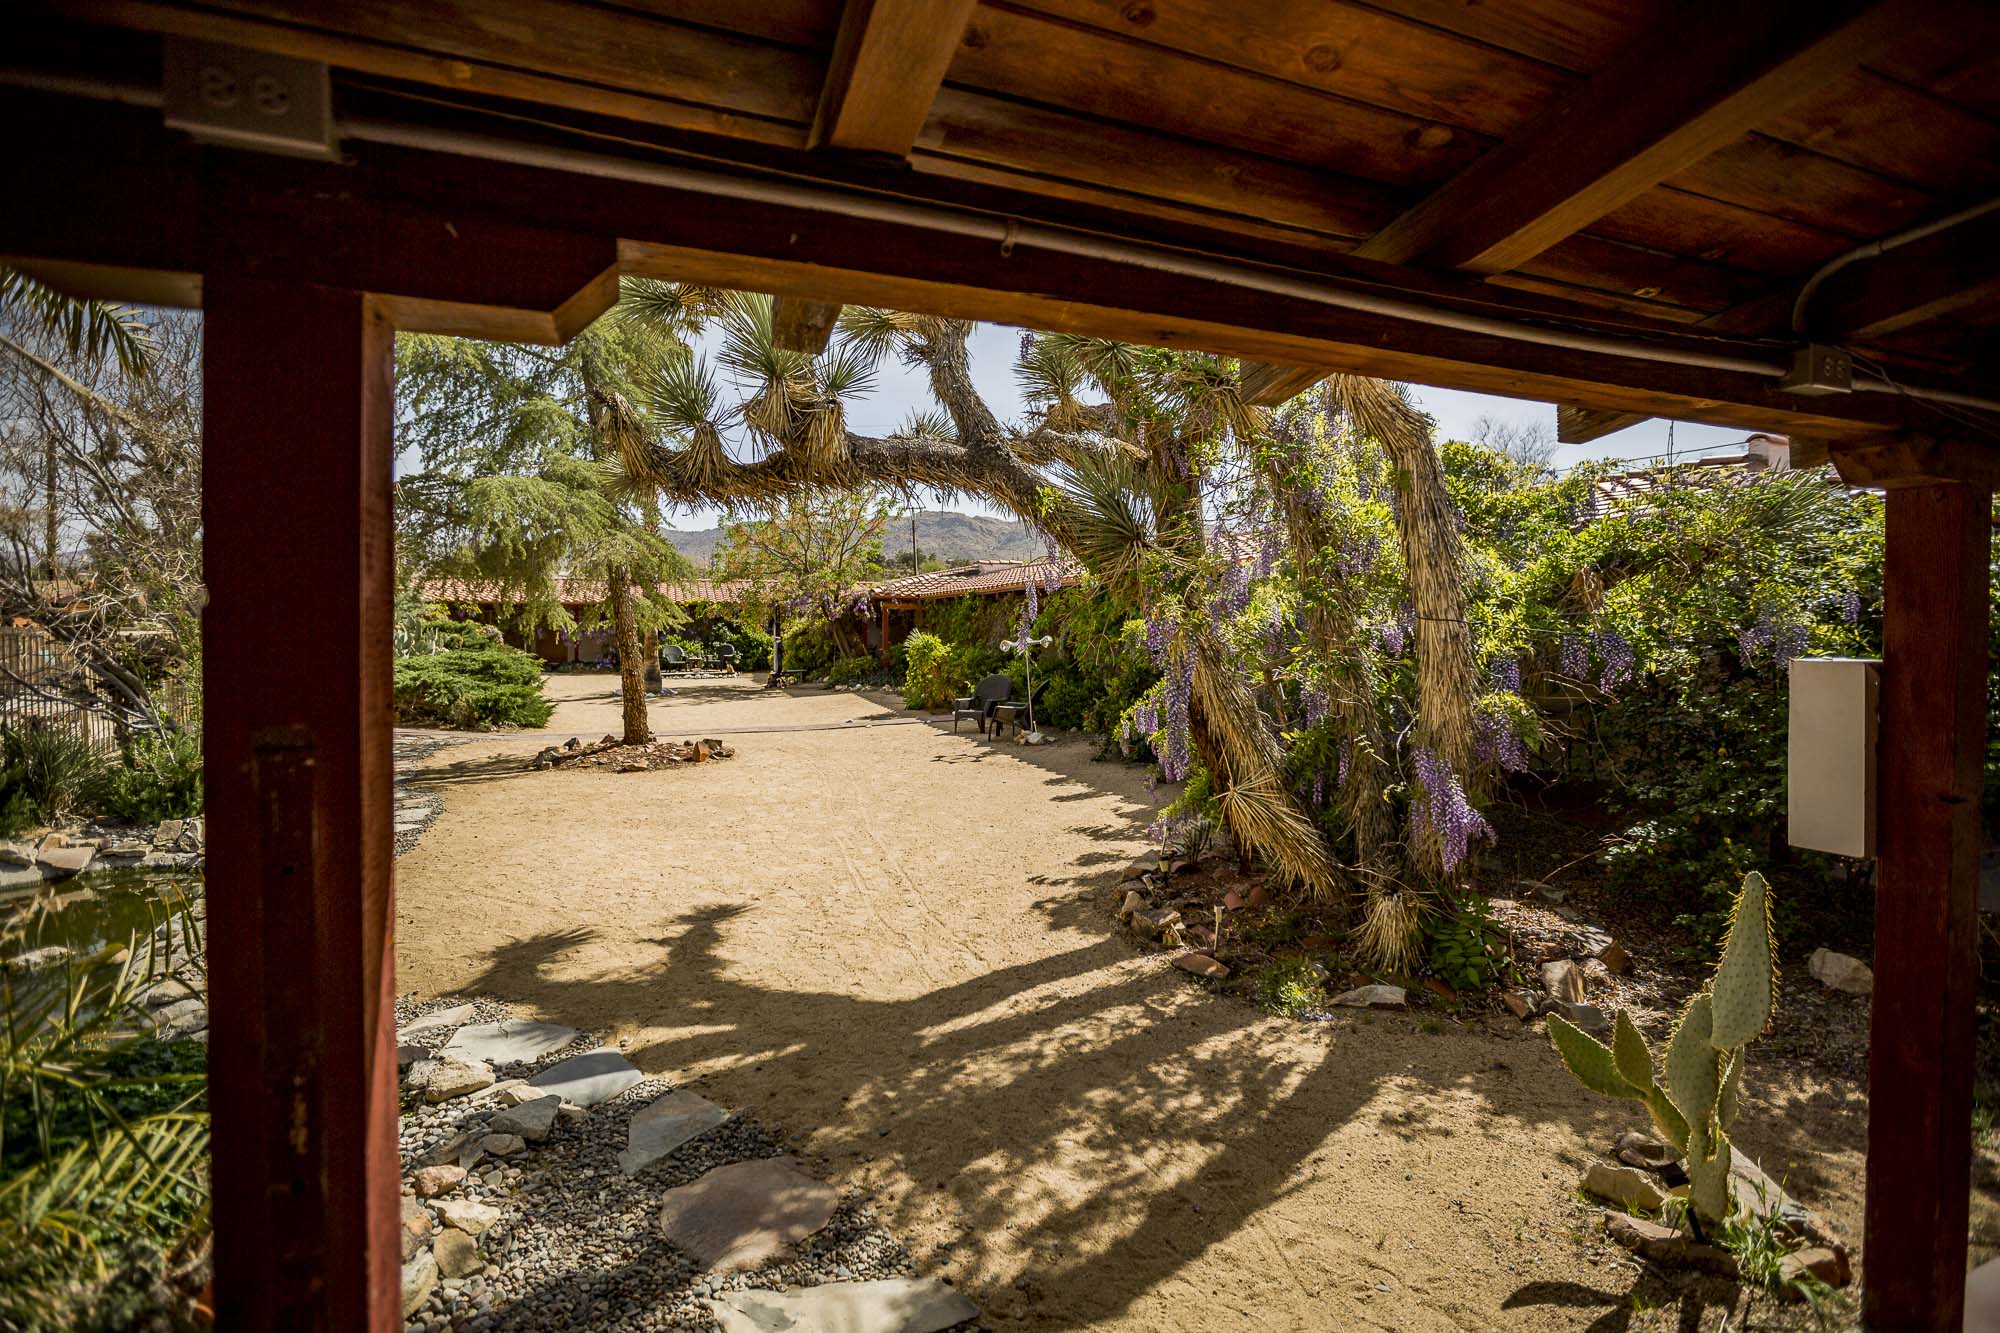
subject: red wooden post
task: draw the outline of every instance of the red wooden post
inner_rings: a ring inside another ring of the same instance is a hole
[[[1991,494],[1982,486],[1937,482],[1888,491],[1886,516],[1884,668],[1880,700],[1878,858],[1864,1251],[1864,1316],[1870,1330],[1957,1330],[1961,1325],[1967,1252],[1976,954],[1976,908],[1985,727]]]
[[[237,1330],[389,1330],[400,1327],[392,940],[390,712],[392,329],[371,298],[355,292],[213,275],[205,281],[204,566],[210,601],[203,618],[208,844],[207,880],[217,1324]]]
[[[880,661],[885,667],[891,663],[890,629],[890,611],[888,605],[885,603],[880,605]]]

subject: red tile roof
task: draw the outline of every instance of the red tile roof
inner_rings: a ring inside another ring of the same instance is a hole
[[[702,601],[727,603],[739,600],[746,586],[743,582],[695,579],[660,585],[658,591],[674,602]],[[497,601],[494,585],[455,580],[432,579],[420,584],[419,595],[431,601],[484,604]],[[577,578],[559,578],[554,581],[559,601],[567,606],[591,605],[602,601],[606,595],[603,581]],[[523,600],[517,593],[509,600],[515,605]]]
[[[1049,560],[1034,561],[989,561],[948,569],[928,572],[872,586],[867,592],[877,601],[928,600],[951,598],[966,595],[995,595],[1023,591],[1029,582],[1042,582],[1049,569]],[[1056,574],[1057,586],[1072,586],[1081,581],[1082,565],[1064,558]]]

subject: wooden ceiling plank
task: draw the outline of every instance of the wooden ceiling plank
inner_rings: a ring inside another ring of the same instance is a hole
[[[1557,407],[1557,439],[1559,444],[1581,444],[1588,443],[1648,419],[1644,414],[1591,409],[1570,403],[1559,403]]]
[[[908,157],[966,28],[975,0],[848,0],[835,41],[809,141],[809,146]]]
[[[781,349],[814,356],[824,353],[843,306],[838,303],[821,302],[796,297],[780,296],[774,301],[772,319],[774,344]]]
[[[1736,0],[1701,0],[1632,41],[1589,79],[1357,249],[1365,257],[1494,273],[1510,270],[1757,126],[1808,92],[1856,67],[1916,0],[1851,0],[1813,5],[1743,5]]]
[[[2000,211],[1994,211],[1869,259],[1861,259],[1833,273],[1813,295],[1806,311],[1807,326],[1818,334],[1866,343],[2000,299]]]
[[[1332,372],[1324,368],[1278,365],[1255,361],[1244,361],[1240,367],[1239,378],[1241,397],[1247,405],[1255,407],[1276,407],[1309,390]]]

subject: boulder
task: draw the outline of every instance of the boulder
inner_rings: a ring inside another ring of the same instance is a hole
[[[1369,984],[1347,991],[1334,999],[1333,1003],[1338,1006],[1378,1009],[1403,1009],[1407,1007],[1407,993],[1403,988],[1384,984]]]
[[[412,1196],[400,1196],[401,1218],[401,1260],[407,1264],[434,1230],[430,1212]]]
[[[1581,1183],[1584,1190],[1598,1197],[1618,1204],[1628,1209],[1640,1209],[1649,1213],[1657,1213],[1665,1202],[1665,1196],[1650,1177],[1643,1172],[1627,1166],[1614,1166],[1603,1163],[1591,1163]]]
[[[721,1333],[783,1333],[814,1329],[818,1333],[936,1333],[978,1317],[980,1311],[966,1297],[939,1279],[896,1279],[836,1282],[782,1292],[754,1289],[729,1292],[707,1301]]]
[[[1586,997],[1586,978],[1580,966],[1567,958],[1542,964],[1540,971],[1544,987],[1555,1000],[1580,1005]]]
[[[440,1164],[419,1168],[411,1177],[412,1186],[417,1197],[426,1199],[435,1198],[459,1187],[467,1177],[467,1170],[454,1164]]]
[[[406,1077],[407,1086],[421,1095],[426,1102],[435,1104],[467,1095],[492,1085],[495,1080],[491,1069],[482,1063],[434,1057],[413,1063]]]
[[[482,1150],[496,1157],[503,1158],[514,1156],[525,1149],[525,1140],[520,1136],[512,1134],[488,1134],[480,1139],[479,1145]]]
[[[463,1230],[449,1227],[441,1231],[433,1243],[432,1250],[439,1272],[446,1278],[462,1279],[478,1273],[484,1266],[484,1261],[478,1252],[476,1241]]]
[[[402,1313],[407,1318],[422,1306],[437,1285],[439,1270],[438,1264],[430,1249],[420,1249],[402,1266],[401,1281]]]
[[[577,1036],[576,1030],[561,1025],[524,1020],[506,1020],[502,1022],[462,1026],[440,1051],[444,1056],[489,1064],[526,1064],[555,1053],[571,1043]]]
[[[461,1025],[475,1016],[475,1007],[468,1003],[433,1012],[416,1018],[398,1032],[399,1041],[406,1040],[408,1036],[416,1033]]]
[[[1229,968],[1208,954],[1192,952],[1176,956],[1172,961],[1174,966],[1195,975],[1214,980],[1225,980],[1230,974]]]
[[[546,1139],[555,1121],[562,1099],[555,1095],[545,1095],[535,1100],[495,1114],[488,1125],[489,1134],[516,1136],[530,1143],[538,1143]]]
[[[5,970],[20,972],[36,972],[58,965],[70,956],[70,949],[61,945],[51,945],[24,951],[5,960]]]
[[[437,1215],[447,1226],[456,1228],[472,1236],[483,1234],[501,1219],[501,1210],[494,1206],[463,1198],[438,1200],[436,1207]]]
[[[0,841],[0,866],[21,867],[34,867],[36,863],[35,849],[24,843],[9,841]]]
[[[1848,993],[1866,995],[1872,992],[1872,969],[1858,958],[1821,948],[1815,950],[1809,960],[1809,973],[1825,986]]]
[[[46,878],[53,880],[66,879],[82,872],[88,867],[95,856],[95,848],[87,845],[52,847],[43,846],[37,853],[37,864]]]

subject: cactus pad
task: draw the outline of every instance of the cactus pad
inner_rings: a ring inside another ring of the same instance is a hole
[[[1743,1046],[1765,1028],[1771,1016],[1775,986],[1770,923],[1770,892],[1764,877],[1754,871],[1746,875],[1737,896],[1725,947],[1709,990],[1713,997],[1712,1045],[1720,1051]]]
[[[1551,1014],[1547,1021],[1548,1032],[1557,1051],[1572,1074],[1587,1088],[1606,1095],[1628,1099],[1640,1099],[1644,1094],[1621,1076],[1611,1049],[1558,1015]]]
[[[1625,1010],[1621,1009],[1615,1015],[1613,1040],[1611,1046],[1618,1074],[1626,1081],[1643,1092],[1653,1086],[1655,1082],[1653,1058],[1644,1038]]]

